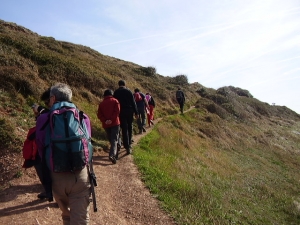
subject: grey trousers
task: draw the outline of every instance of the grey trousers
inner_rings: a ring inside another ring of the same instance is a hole
[[[105,128],[105,129],[107,136],[108,139],[110,143],[110,151],[109,156],[116,156],[117,154],[117,146],[119,137],[119,133],[120,127],[119,125],[115,126],[109,128]]]

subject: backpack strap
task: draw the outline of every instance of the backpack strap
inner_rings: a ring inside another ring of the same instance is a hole
[[[73,169],[72,156],[72,151],[71,146],[69,141],[67,141],[66,144],[68,150],[69,158],[68,156],[69,161],[70,171],[73,172],[72,167]],[[67,115],[67,112],[64,112],[63,115],[64,119],[65,131],[66,137],[70,137],[68,127],[69,127]]]
[[[46,128],[50,121],[50,113],[48,113],[47,119],[43,125],[40,130],[42,131]]]

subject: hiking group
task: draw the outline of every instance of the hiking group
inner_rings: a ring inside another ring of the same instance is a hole
[[[89,213],[90,197],[92,196],[94,211],[97,211],[94,188],[97,184],[92,164],[93,148],[91,141],[91,123],[88,115],[78,109],[72,102],[72,90],[67,84],[61,83],[57,83],[43,93],[41,99],[44,103],[46,108],[36,104],[32,106],[36,119],[36,126],[30,129],[23,146],[24,168],[34,167],[42,185],[45,190],[37,196],[41,199],[47,199],[50,203],[54,198],[62,212],[61,216],[64,225],[71,224],[89,224]],[[113,164],[116,164],[121,146],[123,145],[127,154],[132,154],[133,132],[133,123],[135,118],[140,135],[146,131],[146,114],[148,126],[154,125],[154,114],[155,102],[152,96],[148,93],[145,95],[136,88],[133,93],[126,87],[124,79],[118,82],[118,87],[114,92],[110,89],[104,90],[104,97],[98,106],[97,116],[106,132],[107,138],[110,144],[109,159]]]

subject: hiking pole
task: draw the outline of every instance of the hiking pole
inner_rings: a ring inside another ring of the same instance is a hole
[[[94,187],[97,186],[97,183],[95,174],[93,170],[93,167],[92,160],[87,167],[88,168],[88,172],[90,180],[91,187],[91,191],[93,204],[94,212],[97,212],[97,207],[95,191]]]

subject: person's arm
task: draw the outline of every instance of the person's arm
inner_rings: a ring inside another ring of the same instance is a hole
[[[128,95],[128,98],[130,98],[131,104],[132,104],[135,116],[138,117],[138,111],[137,106],[133,95],[130,90],[130,95]]]
[[[119,116],[120,112],[120,104],[118,100],[116,98],[115,101],[112,117],[112,120],[115,121],[116,121]]]
[[[102,109],[101,102],[98,107],[98,111],[97,114],[98,119],[103,123],[106,121],[106,117],[105,119],[104,115],[102,111]]]
[[[147,99],[143,96],[142,96],[144,101],[147,108],[149,108],[149,105]]]

